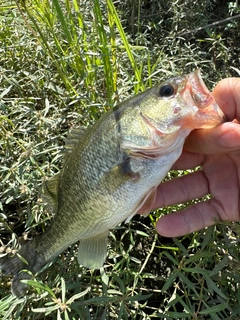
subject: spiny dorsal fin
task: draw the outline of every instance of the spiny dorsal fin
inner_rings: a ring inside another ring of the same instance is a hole
[[[82,127],[81,128],[75,129],[72,130],[68,135],[65,141],[64,156],[64,162],[66,161],[69,155],[75,147],[80,140],[81,140],[84,135],[86,131],[86,128]]]
[[[58,173],[44,183],[43,188],[43,192],[42,196],[43,198],[56,213],[58,206],[58,196],[60,177],[60,172]]]

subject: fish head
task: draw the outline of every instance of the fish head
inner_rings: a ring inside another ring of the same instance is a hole
[[[202,128],[212,128],[226,120],[225,116],[219,107],[203,81],[199,70],[196,70],[188,75],[184,75],[170,79],[169,80],[154,87],[146,98],[146,103],[144,100],[141,106],[142,108],[142,115],[147,119],[154,119],[159,129],[163,133],[171,133],[178,125],[182,128],[186,128],[190,130]]]
[[[199,70],[196,70],[189,74],[176,77],[155,86],[144,93],[139,95],[133,103],[134,107],[134,112],[131,117],[126,117],[122,122],[122,132],[124,139],[122,145],[125,149],[130,148],[132,151],[149,153],[147,155],[156,155],[173,150],[178,143],[182,143],[188,134],[194,129],[207,128],[212,128],[227,120],[203,81]],[[131,126],[128,125],[131,121]]]

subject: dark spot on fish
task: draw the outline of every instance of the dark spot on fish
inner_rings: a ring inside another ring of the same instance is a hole
[[[177,106],[173,109],[173,113],[176,114],[177,114],[181,111],[181,107]]]
[[[119,121],[122,115],[122,109],[121,108],[117,108],[116,111],[115,109],[113,113],[116,121],[116,122],[120,122]]]
[[[116,121],[116,127],[117,133],[120,138],[121,135],[121,124],[120,120],[122,115],[122,111],[121,108],[116,109],[113,113]],[[120,146],[119,144],[119,148],[120,150]]]

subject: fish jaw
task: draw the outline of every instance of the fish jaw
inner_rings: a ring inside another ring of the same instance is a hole
[[[185,101],[191,102],[193,106],[196,106],[196,113],[192,117],[188,117],[178,122],[180,126],[189,128],[190,130],[204,128],[202,129],[207,129],[212,128],[228,120],[216,102],[208,89],[202,79],[199,68],[193,72],[186,76],[187,79],[186,84],[182,91],[180,93]]]

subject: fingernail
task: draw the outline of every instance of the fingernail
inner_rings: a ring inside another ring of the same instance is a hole
[[[234,148],[240,148],[240,140],[237,134],[233,131],[228,131],[220,136],[219,139],[220,144],[225,148],[229,149]]]

